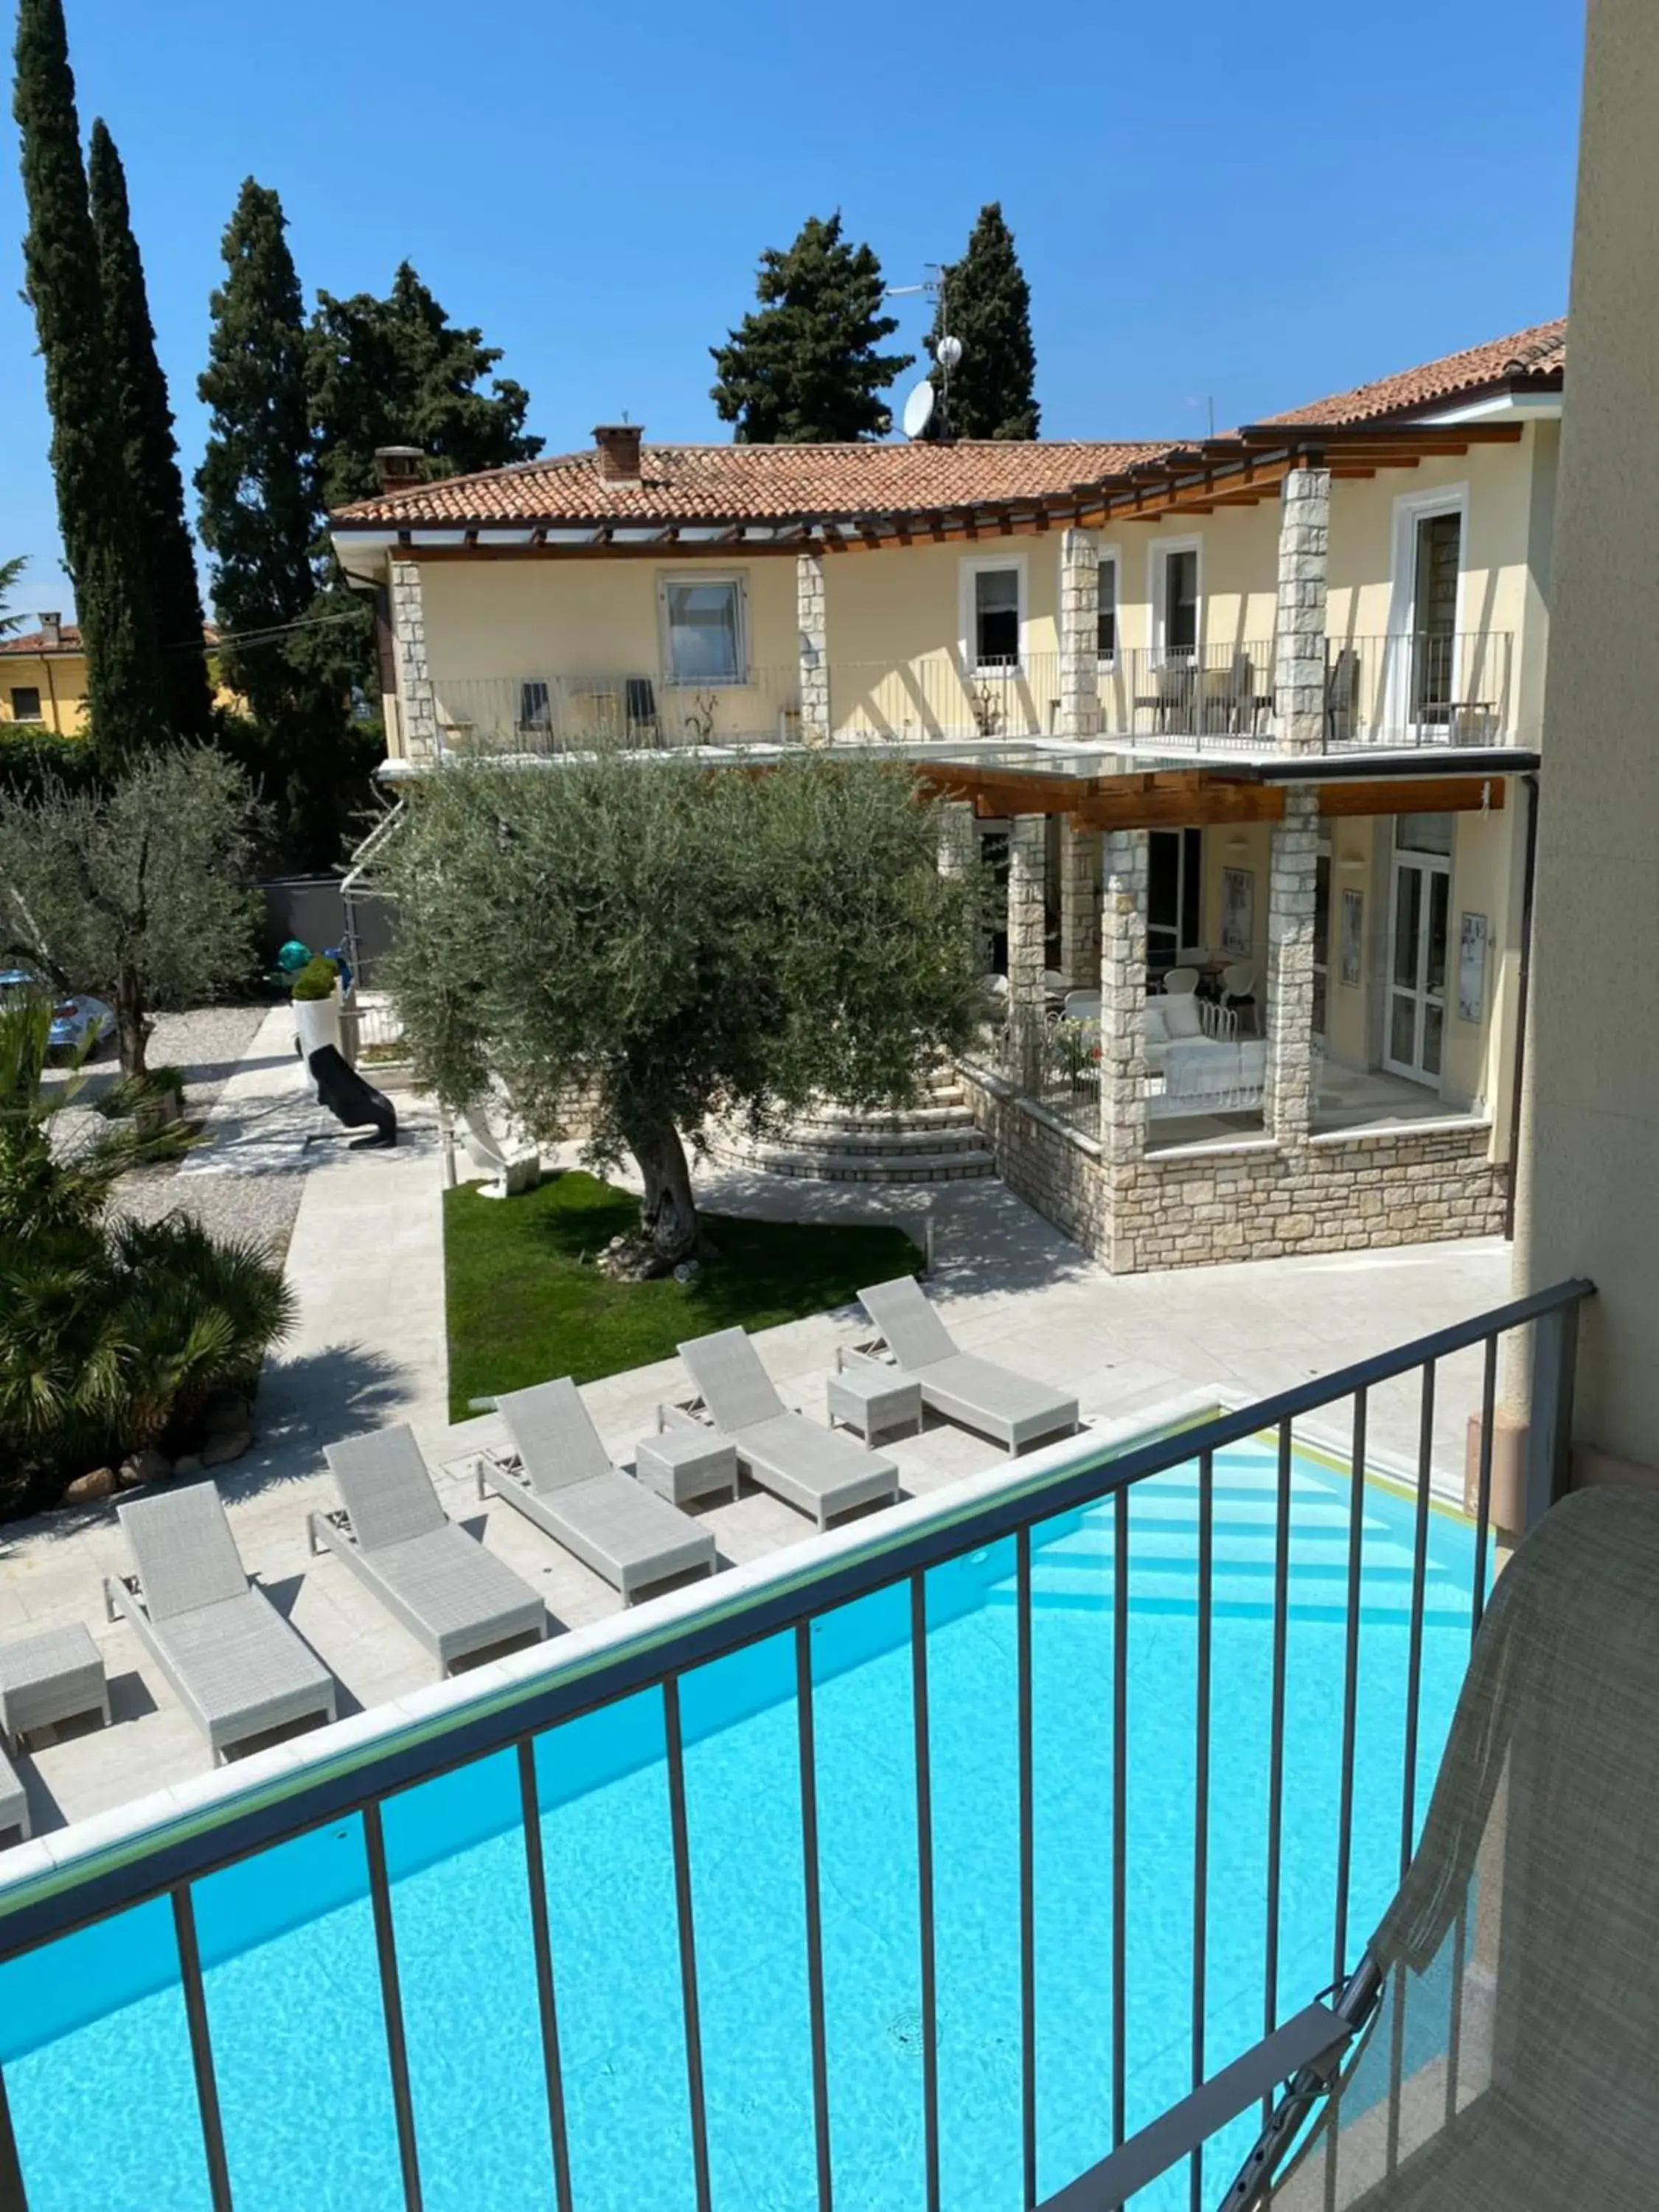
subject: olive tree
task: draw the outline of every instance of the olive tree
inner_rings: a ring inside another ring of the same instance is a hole
[[[116,1013],[122,1070],[129,1077],[143,1077],[154,1006],[197,1001],[247,978],[256,955],[251,884],[258,816],[246,779],[237,766],[216,750],[179,746],[144,753],[110,786],[74,790],[52,778],[35,794],[0,789],[0,952],[37,963],[62,988],[106,997]]]
[[[632,1155],[645,1186],[640,1233],[606,1263],[620,1274],[658,1275],[698,1253],[699,1232],[685,1148],[717,1116],[765,1135],[821,1095],[863,1108],[908,1103],[938,1055],[963,1048],[976,1020],[977,956],[971,886],[938,870],[938,820],[902,766],[809,754],[769,769],[710,766],[691,756],[605,754],[526,767],[455,763],[414,787],[381,878],[401,917],[390,975],[418,1076],[453,1110],[478,1100],[495,1076],[532,1132],[550,1139],[580,1095],[596,1166]]]

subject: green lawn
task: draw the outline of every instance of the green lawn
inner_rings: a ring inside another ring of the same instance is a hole
[[[483,1200],[472,1186],[458,1187],[445,1196],[446,1285],[452,1419],[467,1419],[471,1401],[570,1374],[580,1383],[672,1356],[679,1340],[736,1324],[756,1330],[805,1316],[849,1301],[860,1285],[918,1271],[921,1255],[906,1232],[893,1227],[775,1224],[706,1215],[706,1231],[720,1255],[690,1282],[617,1283],[605,1279],[592,1263],[611,1237],[637,1224],[636,1200],[583,1172],[569,1172],[544,1182],[532,1194],[503,1201]]]

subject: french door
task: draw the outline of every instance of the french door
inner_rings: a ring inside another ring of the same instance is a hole
[[[1450,856],[1396,850],[1394,860],[1390,954],[1384,1065],[1389,1071],[1420,1082],[1438,1085],[1442,1068],[1448,959]]]

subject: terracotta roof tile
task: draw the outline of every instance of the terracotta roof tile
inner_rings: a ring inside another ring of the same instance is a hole
[[[640,481],[617,483],[603,478],[597,451],[544,458],[507,469],[416,485],[355,504],[335,514],[337,525],[452,526],[528,522],[765,522],[910,512],[1061,494],[1170,451],[1168,441],[983,441],[950,444],[643,446]]]
[[[1267,422],[1350,424],[1411,414],[1492,386],[1515,374],[1533,375],[1559,372],[1565,367],[1567,320],[1560,318],[1263,419]]]
[[[39,630],[21,634],[9,634],[0,637],[0,654],[35,657],[48,650],[70,653],[78,653],[82,649],[79,627],[71,623],[62,624],[58,645],[48,648],[44,633]]]

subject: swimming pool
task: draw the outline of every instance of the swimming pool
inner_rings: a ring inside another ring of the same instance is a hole
[[[355,1815],[197,1881],[192,1902],[230,2178],[237,2212],[379,2212],[404,2203],[362,1818]],[[695,2200],[662,1698],[655,1689],[548,1731],[534,1754],[574,2197],[577,2212],[677,2212]],[[712,2203],[790,2212],[817,2203],[793,1640],[783,1635],[684,1675],[680,1692]],[[426,2212],[517,2212],[554,2202],[517,1761],[507,1750],[386,1801],[382,1823]],[[908,1591],[901,1586],[822,1616],[811,1633],[829,2100],[836,2203],[860,2212],[908,2212],[924,2204],[918,1881]],[[1021,2006],[1015,1559],[1012,1539],[928,1572],[927,1601],[943,2204],[991,2212],[1021,2203]],[[1036,2106],[1040,2191],[1050,2194],[1111,2148],[1114,1512],[1110,1501],[1036,1524],[1031,1540]],[[130,2202],[210,2208],[171,1903],[143,1904],[0,1967],[0,2059],[32,2212],[83,2212]],[[1125,1990],[1127,2127],[1133,2133],[1190,2087],[1198,1470],[1186,1465],[1129,1491]],[[1216,1455],[1206,2045],[1212,2073],[1262,2032],[1276,1462],[1270,1442]],[[1279,1973],[1281,2011],[1294,2010],[1328,1983],[1338,1842],[1349,1489],[1343,1470],[1298,1449],[1292,1470]],[[1350,1951],[1355,1953],[1396,1886],[1415,1510],[1408,1496],[1371,1482],[1364,1498]],[[1416,1803],[1422,1818],[1469,1644],[1474,1530],[1439,1509],[1430,1513]],[[1206,2177],[1216,2191],[1255,2132],[1249,2117],[1213,2148]],[[1134,2200],[1147,2209],[1188,2203],[1182,2171]]]

